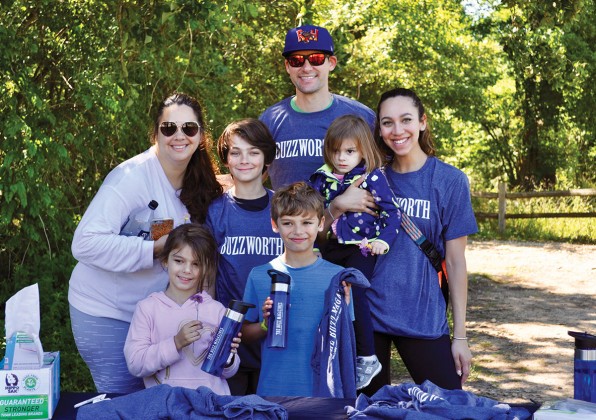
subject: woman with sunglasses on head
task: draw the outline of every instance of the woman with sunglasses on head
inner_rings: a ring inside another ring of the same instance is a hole
[[[385,168],[385,174],[398,204],[445,261],[453,322],[451,337],[446,311],[447,303],[440,286],[437,272],[429,259],[406,232],[412,229],[402,223],[403,230],[395,239],[387,254],[378,256],[370,288],[367,290],[374,330],[375,351],[383,367],[380,373],[363,392],[370,396],[384,385],[390,384],[390,347],[395,346],[414,381],[419,384],[427,380],[444,389],[461,389],[470,372],[472,356],[468,346],[466,333],[467,277],[465,250],[468,236],[477,232],[477,226],[471,202],[468,178],[462,171],[437,159],[424,107],[419,97],[411,89],[397,88],[382,94],[378,104],[375,140],[389,161]]]
[[[222,194],[222,188],[217,181],[209,152],[209,138],[204,129],[204,120],[202,108],[197,100],[183,93],[175,93],[164,100],[157,109],[157,115],[150,133],[152,145],[148,150],[122,163],[109,173],[80,221],[73,238],[72,251],[78,262],[71,276],[68,295],[73,333],[78,350],[90,370],[98,392],[111,393],[130,393],[144,388],[142,380],[131,375],[128,371],[123,351],[125,341],[136,303],[153,292],[165,290],[169,277],[156,258],[163,249],[167,235],[155,240],[136,236],[125,236],[120,233],[130,216],[154,200],[159,204],[154,212],[154,218],[172,218],[175,226],[189,221],[204,223],[211,200]]]

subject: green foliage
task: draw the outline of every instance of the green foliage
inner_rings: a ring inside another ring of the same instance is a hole
[[[475,238],[478,239],[496,239],[526,241],[545,242],[565,242],[581,244],[596,244],[596,222],[595,218],[538,218],[534,219],[514,219],[506,220],[506,227],[504,235],[499,233],[496,219],[487,219],[478,221],[479,231]]]
[[[426,103],[441,158],[467,171],[476,190],[494,186],[500,178],[512,185],[556,178],[562,188],[587,186],[595,182],[594,112],[595,38],[593,0],[577,0],[561,3],[504,2],[480,17],[466,15],[460,3],[443,0],[419,1],[365,0],[352,1],[308,0],[269,1],[259,0],[169,0],[160,2],[17,0],[0,4],[0,244],[0,299],[5,300],[27,284],[40,283],[43,348],[63,352],[63,390],[91,390],[90,377],[76,350],[70,329],[67,298],[68,281],[75,262],[69,250],[75,226],[107,173],[119,163],[149,147],[147,134],[156,104],[173,90],[183,91],[198,97],[204,105],[211,132],[216,137],[231,120],[258,116],[267,106],[293,93],[281,56],[286,29],[304,22],[325,25],[335,38],[339,64],[330,79],[332,91],[358,99],[374,109],[381,92],[396,86],[414,87]]]
[[[374,108],[381,92],[399,85],[412,88],[420,93],[438,129],[439,140],[443,139],[443,132],[450,132],[440,114],[445,110],[466,119],[475,118],[475,111],[483,101],[483,91],[498,79],[494,67],[486,64],[492,62],[497,44],[475,39],[470,27],[469,22],[458,3],[444,1],[429,2],[405,1],[396,2],[382,0],[374,2],[359,2],[347,4],[331,2],[318,12],[320,16],[331,16],[331,22],[322,22],[332,29],[337,42],[339,66],[333,86],[339,86],[340,93],[355,97]]]
[[[595,43],[593,17],[595,12],[593,0],[578,0],[562,2],[531,2],[511,0],[502,2],[497,12],[479,24],[484,28],[492,26],[494,37],[501,44],[506,55],[505,65],[508,72],[504,79],[510,78],[515,87],[509,94],[495,96],[491,113],[480,120],[490,142],[484,150],[488,155],[497,156],[502,166],[502,178],[513,186],[521,186],[527,190],[541,186],[553,189],[559,180],[575,185],[593,185],[595,180],[593,168],[595,125],[593,110],[595,95],[594,71],[596,67],[594,48]],[[487,156],[481,152],[477,156],[482,158]]]

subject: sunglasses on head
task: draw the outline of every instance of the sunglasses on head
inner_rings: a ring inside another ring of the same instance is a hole
[[[318,66],[322,65],[325,61],[327,55],[323,53],[312,53],[307,55],[293,55],[286,57],[286,59],[291,67],[302,67],[307,59],[312,66]]]
[[[180,126],[182,131],[186,136],[193,137],[198,133],[200,126],[197,122],[191,122],[185,122]],[[178,130],[178,126],[176,122],[162,122],[159,127],[162,134],[167,137],[173,136]]]

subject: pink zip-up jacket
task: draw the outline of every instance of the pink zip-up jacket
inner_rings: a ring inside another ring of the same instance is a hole
[[[132,375],[143,378],[146,388],[160,384],[166,384],[194,389],[200,386],[206,386],[219,395],[231,395],[226,379],[237,373],[240,361],[237,353],[231,366],[224,369],[221,377],[217,377],[200,370],[212,340],[226,309],[220,302],[214,300],[206,291],[200,293],[202,303],[189,299],[181,306],[166,296],[164,292],[156,292],[139,302],[134,313],[124,348],[124,352],[128,367]],[[185,323],[199,319],[203,325],[200,339],[178,351],[173,338]]]

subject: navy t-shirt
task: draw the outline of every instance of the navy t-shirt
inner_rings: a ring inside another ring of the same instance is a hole
[[[244,200],[238,200],[228,191],[212,202],[209,208],[206,224],[212,232],[218,246],[218,250],[220,255],[216,280],[217,299],[226,307],[231,299],[242,299],[248,275],[253,268],[266,263],[283,252],[283,242],[277,233],[273,232],[271,225],[270,202],[273,192],[267,189],[267,205],[260,210],[255,209],[247,210],[251,205],[257,204],[259,208],[259,198],[251,204]]]

